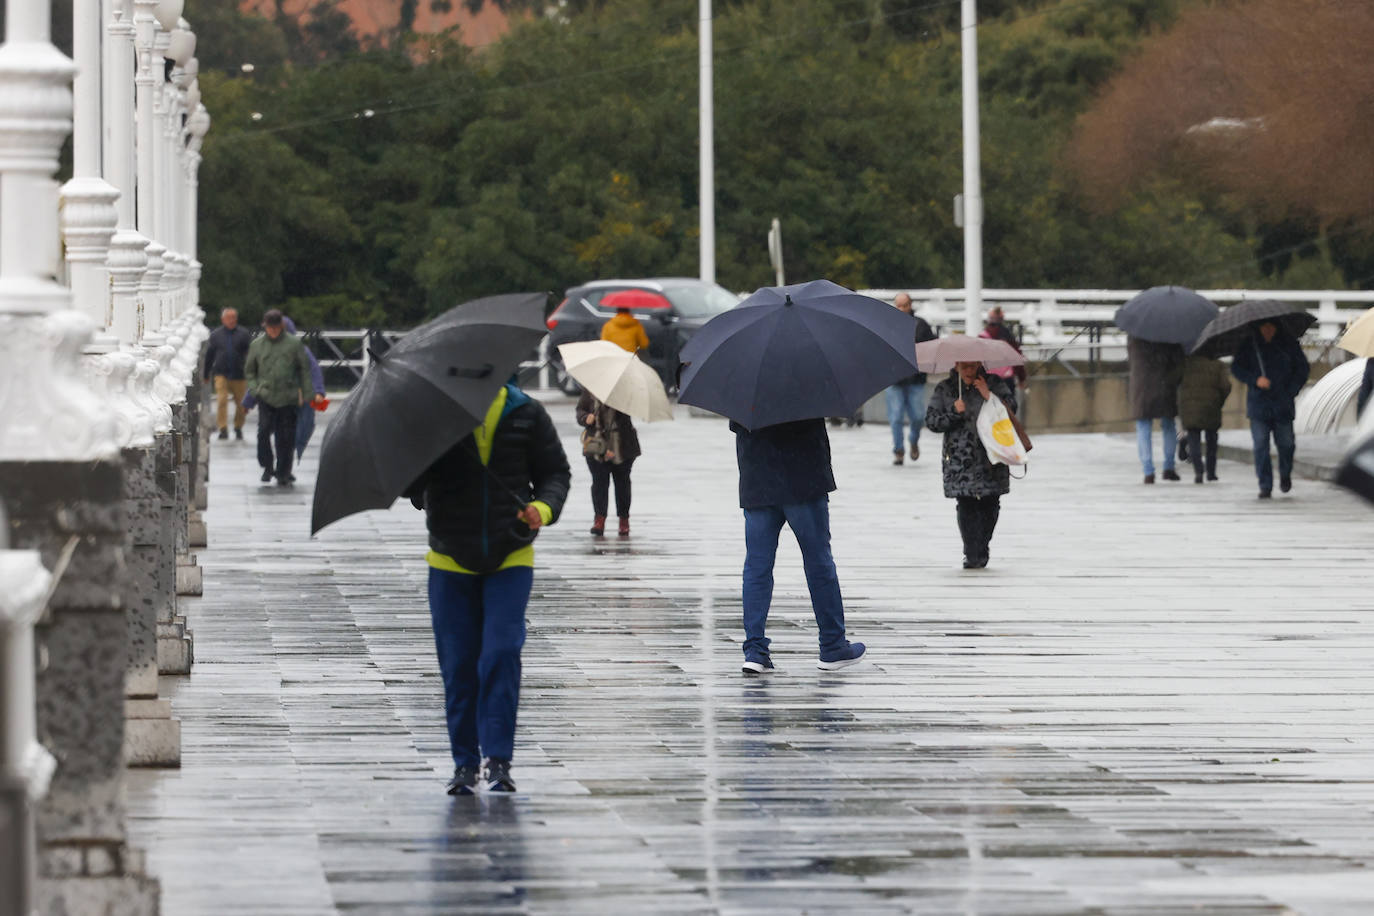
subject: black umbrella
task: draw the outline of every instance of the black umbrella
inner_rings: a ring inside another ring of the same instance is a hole
[[[489,297],[460,305],[405,335],[374,364],[345,400],[327,430],[322,444],[311,519],[312,533],[343,517],[363,510],[389,507],[405,488],[451,447],[480,424],[498,391],[547,331],[542,320],[546,294],[523,293]]]
[[[1317,323],[1317,318],[1299,306],[1274,300],[1250,300],[1239,303],[1224,310],[1204,328],[1194,344],[1191,352],[1216,358],[1230,356],[1252,335],[1254,326],[1265,321],[1273,322],[1295,338],[1301,337],[1306,330]]]
[[[1185,347],[1191,346],[1204,327],[1218,315],[1218,306],[1193,291],[1179,286],[1158,286],[1142,291],[1115,312],[1114,323],[1129,335],[1151,342],[1179,344]]]
[[[698,330],[680,354],[683,363],[679,401],[727,416],[750,430],[799,419],[852,415],[872,394],[918,371],[914,349],[915,323],[912,317],[876,299],[861,295],[824,279],[808,283],[760,289],[736,307],[713,318]]]

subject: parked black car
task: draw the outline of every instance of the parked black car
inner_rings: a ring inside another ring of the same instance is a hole
[[[556,347],[563,343],[599,339],[602,327],[615,313],[615,309],[604,307],[601,302],[608,294],[625,290],[636,290],[649,294],[637,298],[639,304],[630,311],[643,324],[650,342],[647,360],[659,373],[670,390],[675,387],[678,353],[694,332],[714,316],[734,307],[741,299],[718,285],[693,278],[654,278],[592,281],[569,289],[564,300],[547,319],[550,335],[550,360],[559,387],[570,395],[581,390],[566,373]]]

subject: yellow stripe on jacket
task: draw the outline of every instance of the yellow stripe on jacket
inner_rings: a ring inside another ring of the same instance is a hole
[[[507,400],[507,389],[502,387],[489,408],[483,422],[473,433],[481,463],[485,466],[489,462],[496,428],[499,422]],[[430,567],[444,571],[472,575],[476,573],[463,567],[450,556],[431,550],[426,554],[426,561]],[[496,571],[517,567],[534,567],[534,554],[533,543],[512,551],[505,559]],[[551,507],[538,499],[529,503],[536,508],[544,525],[550,524],[553,516]]]

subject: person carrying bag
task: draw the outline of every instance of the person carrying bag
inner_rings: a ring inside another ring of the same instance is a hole
[[[634,462],[641,452],[636,430],[629,416],[606,405],[584,390],[576,407],[577,422],[582,429],[582,449],[592,480],[591,494],[595,519],[589,532],[594,536],[603,536],[611,481],[615,482],[615,497],[619,537],[628,537],[631,496],[630,473]]]

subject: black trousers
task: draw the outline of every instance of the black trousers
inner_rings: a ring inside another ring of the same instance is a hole
[[[264,469],[271,471],[280,479],[290,477],[293,465],[298,409],[297,405],[275,407],[259,401],[258,433],[257,444],[259,465]],[[274,444],[275,448],[275,470],[274,465]]]
[[[984,497],[956,497],[956,516],[963,541],[965,558],[972,561],[986,561],[989,557],[989,546],[1000,512],[1000,495],[991,495]]]
[[[614,480],[615,490],[616,516],[620,518],[629,518],[631,499],[631,469],[635,459],[621,464],[585,457],[592,479],[591,494],[595,516],[607,516],[610,481]]]
[[[1204,474],[1204,461],[1206,477],[1210,479],[1216,479],[1218,436],[1218,429],[1204,429],[1190,428],[1186,432],[1187,449],[1197,478]],[[1206,445],[1205,458],[1203,452],[1202,443],[1204,432]]]

